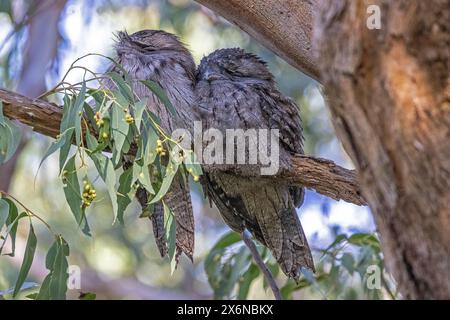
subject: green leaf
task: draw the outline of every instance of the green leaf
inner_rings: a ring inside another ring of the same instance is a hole
[[[244,274],[239,282],[239,286],[238,297],[239,300],[245,300],[248,296],[249,290],[252,283],[259,275],[260,273],[259,269],[256,265],[252,263],[250,267]]]
[[[71,146],[72,146],[72,139],[73,131],[69,138],[68,136],[67,139],[66,137],[64,144],[61,146],[59,156],[59,165],[60,175],[63,170],[69,154]]]
[[[75,122],[74,119],[71,119],[71,115],[73,108],[73,100],[70,96],[66,94],[63,99],[64,104],[63,105],[63,115],[61,121],[60,128],[60,132],[64,132],[66,130],[70,127],[74,127],[73,123]]]
[[[83,107],[84,113],[87,119],[89,124],[94,128],[96,129],[95,113],[94,112],[93,107],[89,104],[85,102]]]
[[[82,112],[86,96],[86,82],[83,82],[81,89],[74,103],[73,109],[71,115],[71,119],[74,121],[75,133],[76,142],[78,146],[81,144],[81,135],[82,133],[81,128],[81,124]]]
[[[363,233],[356,233],[354,234],[348,238],[348,242],[354,245],[359,246],[369,246],[377,252],[379,252],[381,249],[379,240],[373,234]]]
[[[89,155],[93,161],[100,176],[105,183],[111,200],[114,216],[114,220],[116,220],[118,216],[117,193],[115,188],[116,180],[116,174],[112,163],[110,159],[101,153],[97,152],[90,152]],[[87,143],[89,149],[96,149],[98,144],[94,137],[87,131],[86,136]],[[122,223],[124,221],[119,221]]]
[[[56,140],[54,140],[46,152],[44,156],[39,165],[39,169],[40,168],[45,160],[52,154],[59,149],[63,150],[62,149],[62,147],[66,145],[70,146],[73,133],[75,129],[74,127],[71,127],[67,129],[61,134],[59,136]],[[66,147],[65,152],[61,152],[60,155],[60,166],[62,161],[64,163],[67,158],[68,152],[69,151],[67,147],[67,146]]]
[[[334,241],[324,250],[324,254],[326,253],[331,249],[345,240],[347,240],[347,236],[344,234],[340,234],[338,235],[337,235]]]
[[[226,275],[226,279],[220,289],[219,292],[221,296],[229,296],[240,278],[242,274],[247,267],[249,263],[249,253],[246,247],[241,247],[237,253],[235,254],[230,262],[230,272]]]
[[[186,169],[192,176],[196,176],[198,177],[202,175],[203,173],[202,169],[198,161],[197,160],[194,152],[190,150],[188,150],[185,155],[183,162]]]
[[[67,244],[64,239],[60,238],[58,241],[56,256],[54,262],[50,286],[50,298],[54,300],[61,300],[65,299],[67,288],[67,281],[69,276],[67,272],[68,266],[67,256],[68,254],[68,248]]]
[[[3,116],[3,105],[0,100],[0,164],[4,163],[11,159],[18,147],[20,143],[21,139],[21,130],[9,120]]]
[[[78,224],[82,229],[83,233],[90,236],[90,230],[87,222],[85,213],[85,209],[82,205],[82,199],[80,190],[80,186],[76,170],[75,159],[75,155],[67,161],[63,174],[64,192],[68,204]]]
[[[150,204],[156,203],[156,202],[160,201],[167,192],[169,189],[172,183],[174,177],[177,172],[179,166],[171,161],[170,160],[168,166],[166,169],[165,175],[162,182],[161,186],[158,192],[155,196],[149,203]]]
[[[0,12],[3,12],[7,14],[12,18],[12,2],[7,0],[1,0],[0,3]]]
[[[37,291],[36,293],[32,293],[26,296],[26,298],[33,300],[36,300],[38,296],[38,295]]]
[[[143,114],[147,106],[147,100],[145,99],[138,102],[134,105],[134,118],[136,127],[138,131],[139,133],[141,129],[141,125]]]
[[[38,295],[37,294],[36,300],[49,300],[50,298],[50,286],[52,278],[52,273],[49,273],[44,279],[41,285]]]
[[[34,258],[35,250],[36,252],[37,240],[36,235],[35,235],[33,226],[30,221],[30,228],[28,237],[24,256],[21,268],[20,269],[18,279],[17,279],[13,295],[14,298],[18,294],[28,274]]]
[[[109,120],[109,111],[114,102],[114,100],[109,100],[101,106],[102,107],[98,109],[98,111],[105,120],[106,116]]]
[[[172,275],[176,268],[176,223],[174,215],[171,209],[163,202],[165,223],[166,237],[168,244],[168,254],[171,266]]]
[[[153,92],[165,106],[170,113],[174,116],[178,115],[177,114],[176,110],[172,104],[164,91],[161,86],[157,83],[153,81],[149,80],[140,81]]]
[[[230,255],[228,253],[229,248],[241,240],[240,236],[234,232],[229,232],[220,239],[211,250],[207,256],[204,263],[206,273],[210,284],[214,291],[215,298],[222,299],[228,296],[236,284],[236,282],[230,283],[230,278],[234,269],[237,255],[236,254]],[[248,263],[250,259],[247,251],[244,252],[247,257],[246,263]]]
[[[155,194],[155,192],[152,185],[149,170],[150,169],[146,166],[140,166],[138,162],[134,162],[133,164],[132,171],[132,183],[136,182],[134,181],[139,181],[142,186],[151,194]]]
[[[143,117],[141,134],[141,138],[138,142],[138,149],[136,157],[137,162],[142,159],[143,165],[148,165],[152,164],[155,160],[157,155],[156,150],[157,145],[157,141],[159,137],[148,114],[146,112]]]
[[[124,213],[126,209],[131,202],[132,201],[130,195],[132,191],[133,168],[129,168],[123,172],[119,179],[119,186],[117,194],[118,216],[117,214],[118,221],[122,224],[124,223],[123,216],[124,218]]]
[[[237,242],[241,241],[241,238],[239,234],[233,231],[231,231],[229,232],[220,238],[211,250],[212,251],[226,248],[237,243]]]
[[[4,102],[0,101],[0,124],[4,123],[6,118],[4,117],[3,110],[3,103]]]
[[[87,292],[89,293],[80,293],[79,298],[79,300],[96,300],[96,295],[97,294],[93,293]]]
[[[134,101],[134,95],[130,86],[123,78],[121,75],[116,72],[110,72],[109,74],[112,79],[116,84],[122,96],[126,98],[129,103],[133,103]]]
[[[4,225],[9,217],[10,207],[9,203],[5,200],[0,198],[0,231]]]
[[[47,269],[52,271],[55,261],[59,246],[58,240],[56,240],[52,245],[48,251],[46,257],[46,259],[45,264]]]
[[[11,238],[11,252],[5,255],[7,255],[13,257],[15,256],[16,238],[16,236],[18,225],[19,220],[24,217],[29,216],[24,212],[22,212],[19,216],[17,207],[12,201],[8,199],[3,199],[9,203],[9,215],[6,224],[8,226],[7,231],[7,235],[1,247],[0,248],[0,255],[2,252],[8,236]]]
[[[352,255],[346,252],[347,253],[344,253],[341,259],[341,264],[346,268],[350,275],[352,275],[355,269],[355,263],[354,259]]]
[[[118,103],[114,103],[112,107],[111,121],[110,126],[111,124],[111,134],[114,141],[113,150],[113,162],[115,166],[120,162],[123,150],[130,126],[125,120],[125,115],[122,105],[121,107]],[[121,94],[115,93],[120,96],[118,98],[117,96],[118,102],[124,98],[120,98]]]

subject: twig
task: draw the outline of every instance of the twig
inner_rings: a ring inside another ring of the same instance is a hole
[[[274,295],[276,300],[282,300],[281,292],[272,274],[266,265],[263,261],[253,241],[249,232],[246,229],[241,235],[244,242],[249,249],[256,263],[260,269],[263,273]]]
[[[34,217],[43,223],[50,232],[56,236],[56,233],[54,233],[50,225],[42,218],[31,210],[26,206],[19,200],[15,197],[8,193],[4,191],[0,190],[0,194],[2,195],[10,198],[16,202],[25,210],[26,214],[30,217]]]

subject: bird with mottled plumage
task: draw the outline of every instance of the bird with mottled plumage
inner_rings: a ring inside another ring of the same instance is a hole
[[[143,30],[130,35],[125,32],[118,32],[118,40],[115,46],[117,56],[116,61],[121,67],[111,64],[110,71],[121,73],[124,69],[133,82],[133,92],[142,100],[147,100],[147,108],[161,120],[161,128],[170,135],[175,129],[184,128],[189,129],[192,125],[192,114],[191,109],[194,99],[195,73],[195,64],[190,53],[175,35],[159,30]],[[179,172],[175,177],[169,190],[164,199],[166,203],[172,210],[176,218],[176,254],[177,262],[181,253],[185,253],[192,261],[194,248],[194,221],[191,201],[188,184]],[[156,203],[151,218],[156,242],[161,255],[165,256],[168,252],[164,221],[163,207],[160,203]],[[161,86],[172,104],[176,112],[175,116],[171,115],[166,107],[155,94],[148,89],[140,80],[152,80]],[[137,194],[140,203],[145,207],[148,199],[148,194],[141,188]],[[104,86],[109,87],[114,86],[111,81],[106,81]]]
[[[236,48],[218,50],[203,58],[197,70],[196,101],[194,105],[197,115],[203,122],[203,130],[213,128],[218,129],[225,137],[227,129],[278,129],[280,141],[280,162],[287,162],[292,154],[303,154],[303,136],[298,107],[293,100],[280,93],[272,75],[263,61],[255,55]],[[250,178],[241,176],[235,172],[243,172],[238,170],[210,170],[201,179],[207,195],[217,206],[224,220],[232,230],[242,234],[247,228],[257,240],[270,249],[286,275],[298,279],[302,266],[314,270],[313,259],[295,208],[301,206],[304,196],[304,189],[275,182],[263,177]],[[255,170],[255,166],[244,164],[235,164],[242,170]]]

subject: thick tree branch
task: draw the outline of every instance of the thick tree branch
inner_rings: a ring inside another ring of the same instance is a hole
[[[281,169],[278,175],[269,178],[286,181],[313,189],[320,193],[336,200],[342,200],[359,205],[365,204],[365,201],[361,195],[357,181],[356,175],[354,171],[343,168],[328,160],[306,156],[299,155],[293,158],[289,168]],[[3,102],[3,111],[5,116],[18,121],[33,128],[33,130],[44,135],[55,138],[59,133],[60,123],[62,116],[62,108],[52,103],[37,99],[31,99],[7,90],[0,89],[0,101]]]
[[[257,40],[266,47],[281,57],[293,66],[317,80],[319,79],[319,69],[315,58],[312,53],[312,47],[311,42],[313,26],[313,20],[315,4],[316,0],[311,0],[307,1],[303,0],[266,0],[262,1],[248,0],[195,0],[199,3],[209,8],[231,22],[238,26]]]
[[[34,131],[50,137],[55,138],[60,132],[59,128],[62,117],[62,108],[52,103],[38,99],[31,99],[8,90],[0,89],[0,101],[3,102],[3,111],[5,116],[18,121],[26,125],[31,127]]]

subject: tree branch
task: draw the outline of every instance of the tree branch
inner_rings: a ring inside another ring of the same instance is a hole
[[[248,0],[195,0],[199,3],[207,7],[222,16],[229,21],[235,24],[257,40],[260,43],[281,57],[290,64],[318,81],[320,75],[318,65],[316,59],[313,55],[311,41],[312,35],[315,0],[306,1],[296,0],[266,0],[262,1]]]
[[[50,137],[55,138],[60,132],[60,124],[62,117],[62,108],[52,103],[38,99],[31,99],[24,96],[5,89],[0,89],[0,101],[3,102],[3,111],[5,116],[11,119],[16,120],[26,125],[31,127],[34,131]]]
[[[332,161],[324,159],[301,155],[297,155],[292,158],[289,168],[282,168],[277,175],[268,177],[268,179],[277,179],[281,181],[287,181],[294,185],[298,185],[313,189],[322,194],[336,200],[342,200],[359,205],[362,205],[366,203],[361,194],[357,180],[355,171],[346,169],[337,165]],[[52,103],[37,99],[31,99],[7,90],[0,89],[0,99],[3,103],[3,111],[5,116],[18,121],[33,128],[34,131],[54,138],[59,134],[60,123],[62,116],[62,108]]]

